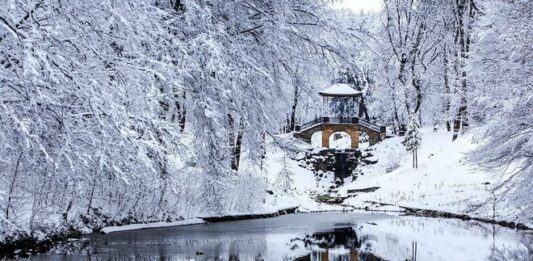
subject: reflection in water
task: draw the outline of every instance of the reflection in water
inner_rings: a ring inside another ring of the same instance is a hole
[[[318,232],[311,235],[307,234],[304,239],[296,238],[290,241],[294,243],[301,242],[310,253],[304,256],[299,257],[294,259],[300,261],[308,260],[319,261],[356,261],[360,260],[377,261],[383,260],[375,255],[367,249],[360,249],[361,245],[361,240],[365,241],[370,239],[367,237],[358,240],[356,232],[352,227],[348,227],[344,228],[336,228],[331,231],[325,232]],[[298,244],[294,244],[291,249],[299,248]]]
[[[491,254],[489,260],[497,261],[502,260],[533,260],[533,234],[524,234],[520,236],[520,243],[525,247],[520,249],[512,248],[503,248],[491,247]]]
[[[79,240],[58,245],[51,253],[32,257],[32,260],[329,260],[355,260],[359,261],[392,260],[532,260],[533,252],[533,235],[500,227],[489,226],[481,223],[446,219],[433,219],[410,217],[397,217],[342,213],[315,213],[311,214],[298,214],[268,219],[217,223],[182,227],[121,232],[104,235],[90,235]]]

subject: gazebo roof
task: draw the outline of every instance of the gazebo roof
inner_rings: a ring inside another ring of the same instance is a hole
[[[352,88],[349,84],[339,83],[335,83],[330,87],[326,89],[319,92],[320,96],[332,96],[343,97],[341,96],[350,97],[359,96],[363,93]]]

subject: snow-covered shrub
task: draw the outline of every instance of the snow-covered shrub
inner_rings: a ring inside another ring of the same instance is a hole
[[[421,142],[420,125],[417,118],[415,114],[414,114],[410,116],[410,120],[408,125],[407,127],[407,131],[403,143],[407,151],[412,153],[413,155],[413,167],[416,168],[418,167],[418,159],[417,152],[421,145]]]
[[[227,188],[227,192],[225,193],[224,210],[225,213],[245,213],[256,212],[259,206],[263,205],[266,195],[266,183],[264,178],[257,175],[246,173],[240,173],[241,176],[233,178]]]
[[[281,163],[283,167],[282,168],[275,180],[274,185],[278,188],[286,192],[291,191],[294,186],[293,173],[287,161],[287,155],[285,154],[283,158],[283,162]]]
[[[401,161],[402,163],[403,158],[400,154],[394,151],[388,151],[385,158],[379,160],[384,163],[385,172],[388,173],[393,171],[400,167]]]

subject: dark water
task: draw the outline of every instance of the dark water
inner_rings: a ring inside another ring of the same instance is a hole
[[[275,218],[196,225],[180,227],[118,232],[105,235],[90,235],[78,240],[57,245],[50,253],[31,257],[30,260],[359,260],[533,260],[533,234],[480,223],[446,219],[435,219],[347,213],[312,213],[288,215]]]

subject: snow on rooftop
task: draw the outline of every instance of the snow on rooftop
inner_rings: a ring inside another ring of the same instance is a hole
[[[325,96],[356,96],[361,95],[362,92],[356,90],[352,88],[349,84],[339,83],[335,83],[330,87],[326,89],[319,92],[320,95]]]

